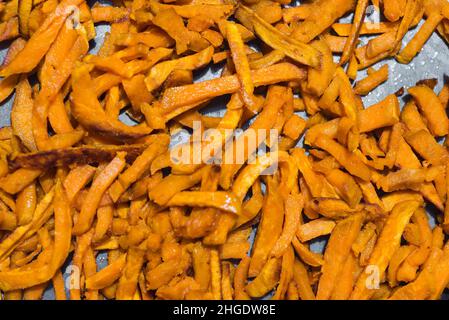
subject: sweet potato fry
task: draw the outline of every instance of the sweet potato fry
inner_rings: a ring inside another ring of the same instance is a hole
[[[318,285],[318,289],[316,299],[325,299],[329,298],[336,286],[336,280],[344,266],[344,264],[350,253],[351,247],[360,231],[362,219],[363,218],[361,214],[356,214],[356,215],[341,221],[335,226],[335,230],[332,232],[324,257],[324,264],[322,268],[322,272],[323,274]]]
[[[242,98],[245,103],[245,105],[251,109],[254,109],[253,102],[254,98],[253,97],[254,85],[251,78],[250,69],[249,63],[246,55],[244,51],[244,44],[238,29],[235,24],[231,23],[226,23],[226,36],[231,53],[232,58],[239,80],[241,84],[241,90],[240,90]]]
[[[388,65],[383,65],[382,67],[375,71],[368,71],[368,76],[365,78],[357,82],[355,87],[354,89],[356,94],[362,95],[366,95],[378,86],[387,80],[389,72]]]
[[[278,258],[283,255],[292,242],[295,233],[298,227],[300,221],[300,217],[303,205],[303,198],[299,195],[288,195],[286,199],[284,204],[285,210],[285,217],[284,226],[281,234],[271,251],[271,255]]]
[[[389,21],[396,21],[403,15],[407,1],[405,0],[391,1],[393,0],[385,0],[383,3],[383,8],[384,8],[383,12],[386,17]]]
[[[393,50],[396,33],[396,29],[392,30],[393,31],[386,32],[380,35],[375,38],[370,40],[366,46],[365,54],[367,59],[376,59],[376,57],[380,56]]]
[[[138,282],[139,272],[144,262],[144,250],[137,248],[131,248],[128,252],[125,265],[117,286],[116,298],[122,300],[133,300],[137,287]]]
[[[17,221],[18,225],[26,225],[32,220],[33,216],[36,206],[37,202],[36,185],[35,183],[31,183],[31,184],[21,191],[18,196],[16,202],[16,208],[15,213],[17,216]]]
[[[122,273],[125,266],[126,260],[126,254],[122,254],[118,259],[111,263],[106,267],[93,275],[92,275],[86,279],[86,285],[85,283],[87,289],[98,289],[96,290],[102,289],[114,283],[118,279],[119,279]]]
[[[438,144],[434,137],[427,131],[423,130],[421,130],[405,135],[405,138],[408,144],[424,159],[435,165],[443,164],[448,155],[447,151],[445,148]]]
[[[371,106],[359,113],[358,122],[358,128],[361,133],[371,131],[383,127],[387,126],[391,126],[398,122],[399,122],[399,117],[400,111],[398,98],[394,95],[390,95],[382,101],[372,106]]]
[[[263,267],[258,275],[252,282],[247,285],[245,289],[249,296],[254,297],[262,297],[270,291],[272,290],[279,280],[280,274],[281,260],[277,258],[270,258]]]
[[[170,88],[165,91],[161,101],[161,107],[164,112],[170,111],[181,107],[191,105],[195,103],[202,102],[206,99],[210,99],[214,97],[235,92],[239,90],[240,86],[239,79],[235,76],[229,76],[185,86]],[[255,86],[260,86],[272,84],[284,81],[295,80],[302,79],[305,75],[304,70],[296,67],[288,63],[279,63],[263,69],[256,70],[251,72],[252,79]]]
[[[80,235],[86,232],[90,227],[92,223],[99,203],[103,194],[123,169],[125,166],[125,153],[120,152],[94,180],[90,189],[86,200],[83,205],[79,216],[74,226],[73,230],[74,234]]]
[[[298,293],[301,300],[315,300],[315,295],[310,284],[310,281],[308,272],[305,266],[304,265],[300,260],[296,259],[294,265],[294,270],[293,277],[298,289]]]
[[[175,10],[177,14],[184,18],[190,18],[201,15],[207,12],[208,17],[209,17],[215,21],[217,21],[231,13],[234,8],[234,6],[230,4],[212,4],[204,3],[180,5],[174,5],[162,4],[155,1],[151,1],[151,9],[154,13],[171,8]]]
[[[354,14],[353,23],[351,29],[351,33],[346,41],[344,49],[341,56],[339,64],[343,65],[351,59],[356,45],[358,40],[360,31],[362,27],[365,16],[366,11],[369,1],[367,0],[358,0],[357,3]]]
[[[111,136],[116,138],[133,139],[141,137],[150,133],[152,130],[144,125],[132,126],[128,126],[124,124],[117,119],[113,119],[109,117],[102,108],[93,90],[94,86],[91,78],[86,68],[82,67],[76,70],[75,70],[72,76],[73,82],[73,91],[71,96],[72,106],[72,112],[75,118],[83,124],[87,128],[107,136]],[[93,119],[90,114],[97,114]]]
[[[448,118],[441,103],[436,95],[433,90],[428,87],[424,85],[420,85],[411,88],[408,90],[415,100],[419,108],[422,112],[425,118],[427,119],[429,128],[434,135],[439,136],[446,135],[449,130],[449,123],[447,120]]]
[[[283,19],[286,23],[290,23],[294,21],[303,20],[304,20],[311,14],[313,7],[312,5],[308,4],[301,4],[300,6],[285,8],[282,11]]]
[[[236,197],[230,193],[217,191],[215,192],[207,192],[183,191],[173,196],[167,203],[168,206],[189,206],[210,207],[214,207],[221,210],[230,212],[239,215],[241,214],[241,208],[238,201]]]
[[[66,107],[64,103],[62,95],[58,94],[53,101],[49,107],[48,112],[48,119],[51,126],[54,131],[58,134],[63,134],[68,133],[74,131],[74,129],[70,121],[69,116],[67,113]]]
[[[320,0],[312,4],[311,13],[304,21],[294,28],[292,36],[294,38],[307,43],[320,34],[329,27],[339,18],[345,14],[353,8],[355,1],[349,0],[343,0],[330,3],[326,1]]]
[[[33,107],[32,89],[27,79],[22,79],[18,84],[16,88],[16,94],[11,112],[11,125],[13,129],[14,134],[19,137],[22,142],[26,148],[30,151],[37,151],[37,149],[34,138],[32,125]]]
[[[300,41],[298,41],[293,38],[287,36],[280,32],[262,19],[253,11],[247,7],[241,6],[239,10],[242,10],[247,15],[251,22],[256,33],[263,41],[274,49],[280,50],[287,56],[298,62],[315,68],[320,66],[321,55],[319,51],[312,47]]]
[[[188,36],[190,31],[185,27],[182,19],[176,12],[173,8],[167,8],[169,9],[162,10],[157,13],[152,22],[157,26],[158,26],[169,34],[176,42],[176,48],[177,54],[181,54],[187,50],[190,40]]]
[[[397,60],[401,63],[407,63],[411,61],[414,57],[420,51],[427,40],[434,31],[443,18],[439,13],[434,13],[428,17],[426,21],[415,36],[397,56]]]
[[[296,235],[301,242],[306,242],[315,238],[326,235],[331,233],[335,226],[335,222],[325,219],[316,219],[304,224],[300,225],[296,231]]]
[[[91,9],[92,18],[94,22],[113,22],[122,20],[126,19],[129,15],[129,11],[127,9],[123,8],[114,7],[106,6],[96,6]]]
[[[158,141],[152,144],[142,152],[142,154],[138,156],[131,166],[122,174],[118,177],[117,181],[113,183],[109,190],[109,194],[114,202],[117,202],[120,197],[129,187],[133,183],[147,171],[150,167],[153,160],[159,155],[166,151],[168,145],[168,141],[162,141]]]
[[[396,205],[389,216],[369,260],[368,264],[371,265],[377,266],[380,278],[382,277],[392,256],[399,246],[401,237],[405,227],[412,215],[419,206],[419,202],[411,201],[405,201]],[[366,280],[370,273],[366,268],[358,278],[353,291],[351,295],[351,299],[358,299],[371,296],[374,292],[366,287]]]
[[[296,148],[292,151],[292,155],[297,165],[299,170],[302,174],[311,192],[313,197],[332,198],[339,198],[336,192],[334,189],[325,178],[325,177],[313,171],[312,164],[305,154],[303,150],[298,148]]]
[[[371,174],[370,170],[356,155],[352,154],[338,143],[327,137],[327,136],[322,135],[313,143],[318,147],[328,152],[344,167],[352,174],[360,178],[365,181],[370,180]]]
[[[332,185],[339,196],[348,203],[348,205],[352,208],[356,207],[360,202],[362,197],[362,192],[354,179],[349,175],[342,171],[338,169],[332,169],[325,175],[328,182]]]
[[[269,258],[271,250],[272,250],[282,232],[282,227],[284,215],[284,204],[282,200],[279,196],[278,186],[275,181],[268,180],[268,194],[264,201],[264,205],[262,209],[262,216],[254,244],[249,271],[249,276],[253,277],[261,274],[263,267]],[[271,264],[276,265],[276,258],[273,258]],[[248,292],[248,293],[251,297],[252,293]]]
[[[91,146],[58,149],[47,151],[41,151],[23,154],[18,154],[17,156],[11,164],[12,169],[13,168],[44,169],[50,167],[61,167],[71,165],[80,165],[111,161],[115,156],[117,152],[126,152],[126,158],[127,162],[133,162],[145,149],[145,144],[130,144],[132,145],[95,147]]]
[[[374,22],[366,22],[362,24],[360,31],[360,35],[375,34],[382,34],[393,30],[397,27],[397,23],[383,22],[378,23]],[[332,24],[332,29],[336,32],[338,36],[344,36],[346,37],[350,35],[352,24],[337,23]]]
[[[250,258],[246,255],[240,262],[236,268],[234,275],[234,283],[233,283],[235,294],[235,298],[239,300],[248,300],[250,299],[249,295],[245,292],[246,282],[247,276],[250,263]]]
[[[0,24],[0,41],[3,41],[13,39],[19,36],[19,22],[17,18],[18,17],[13,17],[8,20],[1,23]]]
[[[22,51],[21,50],[12,61],[0,71],[0,76],[6,77],[13,74],[24,73],[28,72],[35,68],[36,66],[47,52],[49,48],[57,36],[59,31],[67,17],[72,13],[71,7],[76,6],[81,3],[81,0],[67,0],[61,2],[57,7],[54,12],[49,15],[27,43]]]
[[[164,205],[177,193],[183,190],[190,188],[194,186],[200,182],[204,173],[206,169],[202,168],[192,174],[187,176],[177,175],[171,175],[165,178],[153,189],[149,191],[149,198],[156,202],[156,203],[160,205]]]
[[[311,46],[318,50],[321,54],[321,68],[319,69],[309,68],[308,73],[308,77],[307,90],[317,96],[321,96],[329,85],[333,78],[336,69],[333,60],[332,52],[327,44],[325,40],[319,40],[311,43]]]
[[[30,169],[22,168],[24,169],[19,169],[0,179],[0,188],[6,192],[10,194],[15,194],[21,191],[25,188],[42,174],[42,170],[36,169]]]

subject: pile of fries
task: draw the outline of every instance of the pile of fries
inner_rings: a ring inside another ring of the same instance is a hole
[[[0,69],[0,102],[14,94],[10,127],[0,128],[0,296],[4,299],[40,299],[51,285],[56,299],[256,299],[270,295],[274,299],[439,299],[449,282],[449,142],[438,143],[449,134],[448,106],[449,84],[435,94],[436,81],[428,79],[392,94],[372,106],[364,106],[361,99],[390,77],[386,58],[409,64],[434,32],[449,41],[449,3],[445,0],[315,0],[291,7],[289,0],[116,0],[112,6],[87,4],[84,0],[11,0],[0,3],[0,40],[7,41],[7,53]],[[196,121],[204,128],[277,130],[277,149],[268,138],[257,143],[268,145],[269,152],[242,164],[176,163],[171,160],[170,136],[183,128],[191,129]],[[223,117],[213,117],[201,112],[220,96],[226,96],[228,102]],[[98,53],[91,53],[98,23],[111,26]],[[196,73],[211,67],[223,69],[219,78],[197,82]],[[368,5],[381,12],[382,22],[365,22]],[[311,249],[312,242],[327,239],[323,253]],[[271,175],[262,174],[272,163],[274,158],[278,169]],[[410,42],[403,44],[403,37],[412,29],[418,29]],[[437,209],[432,227],[426,207]],[[107,254],[107,265],[100,268],[98,254]],[[136,125],[122,123],[123,115],[129,117]],[[355,80],[365,68],[368,76],[359,81]],[[352,24],[340,21],[352,13]],[[399,98],[403,94],[407,102],[401,109]],[[361,45],[361,37],[370,37],[366,45]],[[386,64],[374,70],[373,65],[382,61]],[[248,239],[254,230],[254,244]]]

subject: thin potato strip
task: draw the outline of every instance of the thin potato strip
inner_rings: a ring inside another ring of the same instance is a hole
[[[83,205],[79,216],[74,226],[73,230],[74,234],[80,235],[88,231],[91,225],[99,203],[103,194],[116,178],[125,166],[125,153],[120,152],[98,176],[94,180],[87,196],[86,200]]]
[[[171,206],[183,206],[214,207],[214,208],[233,213],[237,215],[241,215],[241,208],[239,202],[235,196],[227,192],[223,192],[219,191],[211,192],[197,191],[199,192],[191,191],[182,191],[173,196],[167,203],[166,205]]]
[[[381,277],[384,272],[394,252],[399,246],[401,237],[405,227],[412,215],[419,206],[419,202],[409,201],[405,201],[396,205],[388,218],[369,260],[369,265],[377,266]],[[373,292],[366,288],[366,280],[370,273],[365,270],[361,274],[356,283],[353,291],[351,295],[351,299],[358,299],[371,296]]]

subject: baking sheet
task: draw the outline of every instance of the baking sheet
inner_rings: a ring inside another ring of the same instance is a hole
[[[438,80],[437,91],[441,89],[444,79],[449,73],[449,49],[446,43],[435,32],[425,46],[420,54],[408,65],[399,64],[393,59],[385,60],[380,62],[374,66],[376,69],[385,63],[389,65],[390,76],[388,81],[374,90],[368,95],[363,98],[364,105],[367,107],[383,99],[388,95],[397,91],[401,88],[406,89],[414,85],[418,80],[434,78]],[[0,105],[0,127],[6,126],[10,126],[10,112],[14,96],[12,96]],[[195,81],[202,81],[217,77],[219,77],[221,69],[217,66],[213,66],[200,71],[196,75]],[[91,52],[95,53],[102,44],[105,34],[110,28],[106,25],[100,25],[96,27],[97,33],[95,40],[91,41]],[[224,113],[225,99],[214,99],[215,105],[209,106],[204,112],[210,115],[219,116]],[[325,240],[316,240],[311,247],[313,251],[321,251],[325,243]],[[106,263],[106,258],[105,254],[98,254],[97,261],[100,268],[104,267]],[[43,299],[54,299],[53,290],[51,286],[45,291]],[[416,28],[408,33],[403,42],[407,43],[413,36],[417,29]],[[3,60],[7,47],[5,44],[0,51],[0,59]],[[119,119],[130,124],[130,120],[123,113]],[[427,210],[431,218],[431,223],[434,224],[433,216],[436,214],[431,210]],[[359,72],[357,80],[365,77],[367,72]],[[361,42],[366,43],[369,37],[362,37]],[[342,20],[345,22],[350,22],[351,18],[350,16]],[[64,276],[67,280],[69,273],[65,271]],[[70,262],[68,261],[63,269],[66,270]],[[108,1],[101,1],[101,4],[108,4]],[[402,97],[402,106],[406,98]],[[179,141],[185,141],[185,138]]]

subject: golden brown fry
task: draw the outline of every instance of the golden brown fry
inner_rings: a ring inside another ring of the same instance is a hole
[[[362,95],[366,95],[378,86],[384,82],[387,81],[389,73],[388,65],[383,65],[382,67],[377,70],[372,72],[368,71],[368,76],[365,78],[357,82],[355,87],[354,89],[356,94]]]
[[[353,23],[351,29],[351,33],[346,41],[345,45],[339,64],[343,65],[351,59],[359,37],[360,31],[362,27],[365,16],[366,11],[369,1],[370,0],[358,0],[357,3],[354,14]]]
[[[361,228],[362,218],[363,218],[361,214],[356,214],[356,215],[341,221],[335,226],[334,232],[332,232],[324,257],[324,264],[322,268],[322,273],[323,273],[318,286],[317,299],[326,299],[330,297],[336,286],[337,278],[340,272],[343,268],[344,264],[350,253],[351,247],[357,237]]]
[[[438,12],[431,14],[415,36],[397,56],[397,60],[401,63],[409,63],[414,57],[420,51],[427,40],[431,35],[434,31],[443,18]]]
[[[26,148],[30,151],[37,151],[37,149],[33,134],[32,122],[33,112],[33,106],[32,89],[26,78],[21,80],[18,84],[16,88],[16,94],[11,112],[11,125],[13,129],[13,133],[18,136]]]
[[[104,169],[94,180],[82,208],[73,230],[74,234],[80,235],[88,231],[93,221],[97,208],[104,193],[123,169],[125,165],[125,153],[119,152],[115,158]]]
[[[241,208],[238,199],[234,195],[227,192],[219,191],[214,192],[192,191],[184,191],[176,194],[167,202],[166,206],[183,206],[214,207],[221,210],[233,213],[239,215],[241,214]]]
[[[226,23],[226,36],[230,50],[235,69],[241,83],[241,90],[240,90],[242,98],[248,108],[249,107],[252,111],[254,108],[254,99],[253,95],[254,87],[251,76],[249,63],[246,55],[244,51],[244,44],[238,29],[236,25],[232,23]]]
[[[300,63],[313,67],[319,67],[321,64],[321,53],[313,47],[285,35],[266,22],[253,11],[245,6],[241,6],[238,10],[242,10],[247,15],[251,22],[256,33],[263,41],[274,49],[281,50],[287,56]]]
[[[423,85],[419,85],[408,89],[409,93],[412,95],[421,111],[428,122],[428,126],[432,133],[437,136],[441,136],[446,135],[449,131],[449,121],[445,110],[437,96],[432,89],[427,86]]]
[[[0,75],[4,77],[14,74],[30,72],[40,62],[57,36],[59,31],[67,17],[72,13],[72,6],[76,6],[81,3],[81,0],[65,0],[58,5],[54,12],[49,15],[27,43],[22,51],[20,51],[16,57],[5,67],[0,71]]]
[[[73,85],[72,83],[73,89],[71,97],[72,107],[72,112],[75,118],[87,128],[105,136],[109,136],[120,139],[133,139],[142,137],[150,133],[152,131],[145,124],[136,126],[128,126],[124,124],[117,119],[113,119],[107,115],[101,106],[95,94],[93,82],[86,68],[84,67],[80,67],[74,71],[72,77]],[[94,117],[90,116],[93,113],[97,115]]]
[[[368,266],[374,266],[377,270],[379,277],[382,277],[392,256],[400,244],[400,240],[405,227],[412,215],[419,206],[419,202],[409,201],[404,201],[395,206],[389,216],[369,260],[368,265],[361,274],[356,283],[353,291],[351,295],[351,299],[369,298],[374,292],[366,287],[366,281],[372,271],[372,267]]]
[[[311,6],[310,13],[305,20],[296,26],[293,31],[292,36],[294,38],[307,43],[309,42],[329,27],[339,18],[348,12],[354,7],[355,1],[351,0],[342,0],[330,2],[323,0],[317,0]]]

